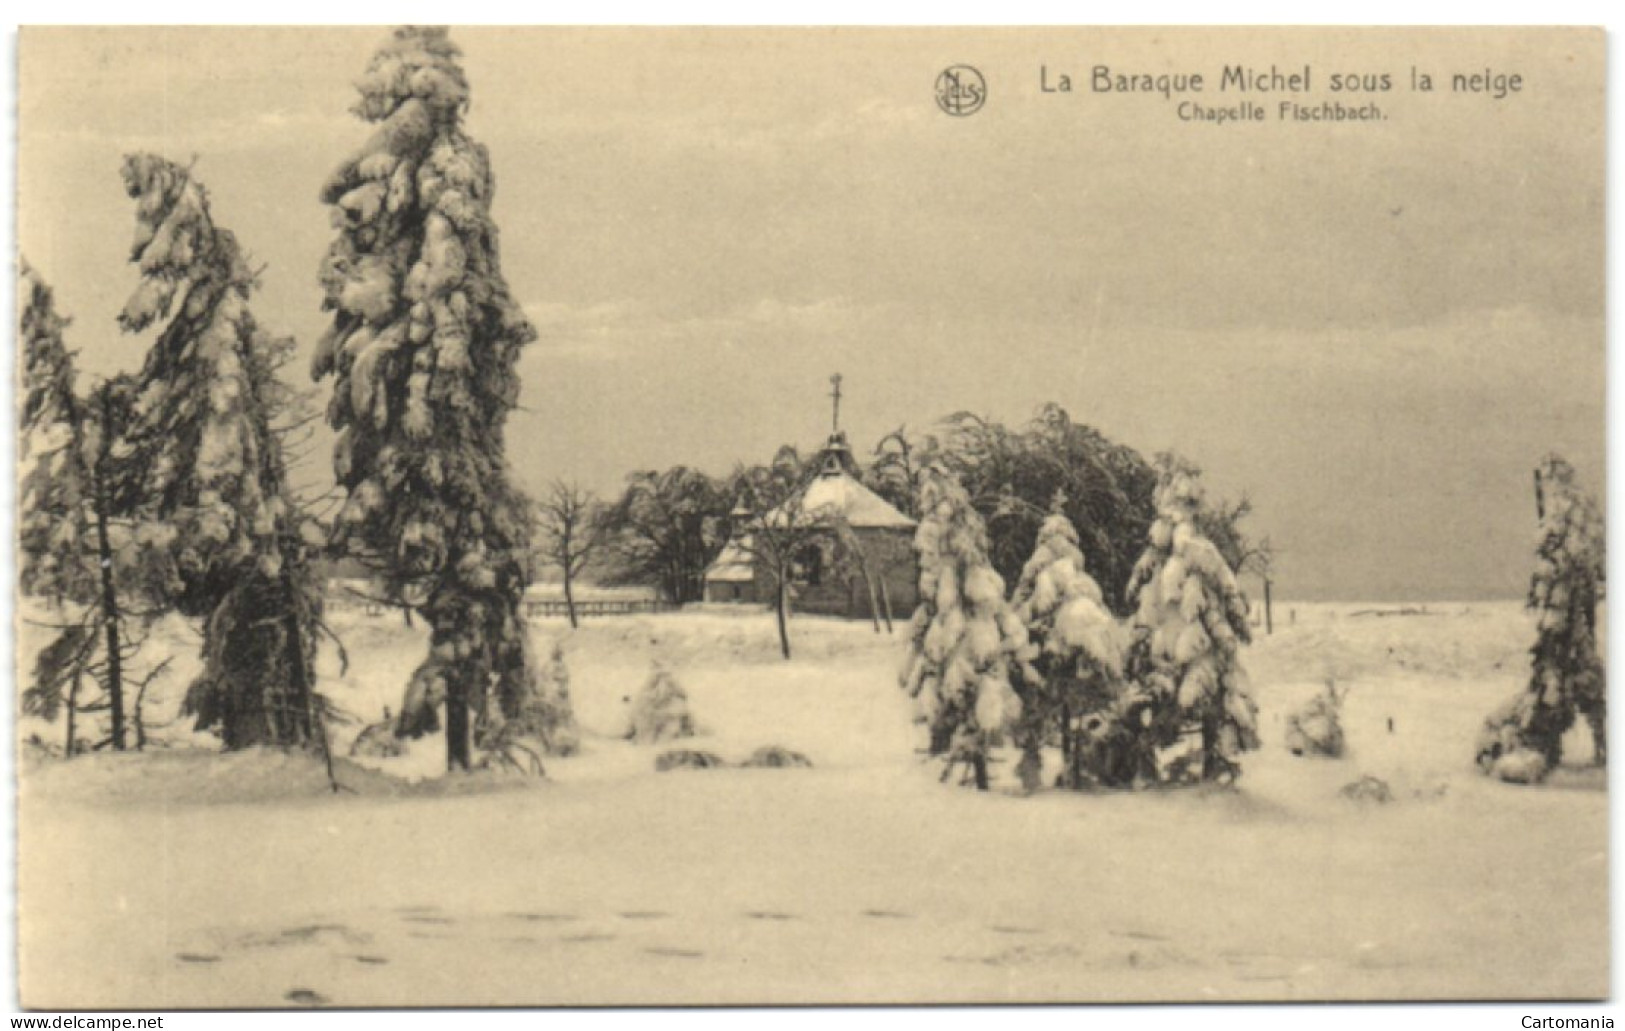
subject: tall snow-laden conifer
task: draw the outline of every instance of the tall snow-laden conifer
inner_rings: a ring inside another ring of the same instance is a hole
[[[92,513],[94,441],[88,438],[85,405],[75,393],[73,357],[62,337],[69,321],[56,312],[52,291],[24,261],[19,281],[20,345],[22,364],[20,419],[20,586],[25,593],[60,602],[86,602],[94,596],[98,583],[94,555],[84,549],[93,541]]]
[[[335,476],[348,497],[334,530],[334,544],[369,563],[393,588],[422,599],[420,609],[431,626],[431,653],[412,678],[400,716],[399,732],[418,735],[438,727],[438,706],[445,704],[449,767],[471,766],[471,731],[508,739],[519,726],[551,746],[552,721],[528,666],[521,606],[528,539],[525,500],[509,479],[503,429],[520,391],[515,362],[536,335],[506,286],[499,264],[497,230],[489,214],[495,186],[486,149],[463,131],[470,89],[445,29],[408,27],[396,30],[359,79],[355,114],[378,127],[371,138],[328,179],[321,192],[339,232],[320,273],[333,323],[318,345],[312,374],[335,379],[328,419],[339,434],[334,453]]]
[[[103,580],[111,584],[112,570],[101,566],[95,543],[98,494],[95,472],[99,433],[82,400],[76,395],[73,356],[63,340],[69,321],[56,311],[52,291],[24,260],[19,281],[19,331],[22,362],[20,420],[19,585],[23,593],[47,599],[62,616],[54,635],[36,656],[32,681],[22,696],[23,711],[50,721],[67,712],[64,754],[70,756],[78,749],[76,718],[84,699],[81,693],[105,642],[111,641],[113,652],[122,652],[118,610],[104,610]],[[102,663],[112,724],[110,741],[116,749],[125,747],[123,689],[117,662]]]
[[[986,526],[959,483],[946,471],[936,467],[925,474],[920,496],[921,520],[914,544],[920,566],[920,602],[913,618],[909,656],[901,679],[903,688],[917,700],[931,729],[931,753],[948,755],[949,762],[967,762],[980,789],[988,787],[987,754],[993,738],[1019,717],[1021,704],[1010,682],[1027,648],[1027,632],[1004,598],[1004,583],[988,559]]]
[[[1083,785],[1086,775],[1099,782],[1116,783],[1114,763],[1102,769],[1090,760],[1101,757],[1085,738],[1083,721],[1112,707],[1122,675],[1123,657],[1117,627],[1098,584],[1086,571],[1077,529],[1064,514],[1065,497],[1058,494],[1038,532],[1033,554],[1024,566],[1012,598],[1013,608],[1030,633],[1032,675],[1023,677],[1023,717],[1019,737],[1024,753],[1019,770],[1028,791],[1039,785],[1040,747],[1058,733],[1063,757],[1062,783],[1070,788]]]
[[[1154,699],[1162,745],[1192,726],[1199,733],[1200,749],[1177,759],[1171,771],[1178,778],[1198,760],[1201,780],[1229,779],[1239,774],[1239,752],[1257,747],[1256,707],[1239,660],[1239,646],[1249,642],[1248,607],[1233,572],[1217,549],[1196,527],[1203,496],[1199,469],[1175,455],[1158,455],[1157,517],[1149,530],[1149,544],[1130,577],[1129,600],[1135,607],[1135,663]]]
[[[123,374],[98,383],[86,396],[76,393],[73,357],[63,339],[68,320],[56,314],[50,290],[24,262],[20,284],[22,377],[20,481],[19,584],[22,592],[51,601],[55,613],[46,622],[57,634],[36,656],[32,680],[22,699],[24,711],[49,721],[66,712],[65,755],[108,745],[119,751],[129,746],[132,727],[137,748],[145,743],[140,700],[145,689],[163,670],[168,660],[138,673],[129,666],[142,644],[132,611],[144,622],[165,607],[146,587],[150,572],[130,526],[130,516],[142,490],[141,471],[124,436],[131,417],[131,380]],[[106,737],[97,729],[89,739],[80,737],[80,714],[106,712]],[[100,688],[101,695],[88,695],[85,688]]]
[[[294,344],[265,334],[248,309],[256,278],[233,234],[214,225],[207,192],[187,168],[151,154],[128,156],[122,171],[128,194],[137,201],[137,225],[131,260],[139,266],[141,281],[118,319],[130,334],[162,324],[134,384],[134,406],[126,437],[143,476],[133,541],[145,552],[150,588],[181,613],[204,621],[203,670],[186,694],[185,711],[196,714],[198,729],[217,729],[226,747],[321,744],[313,668],[320,602],[286,484],[283,452],[273,422],[292,403],[292,394],[275,376]]]
[[[1594,741],[1594,762],[1606,763],[1606,676],[1597,648],[1596,608],[1604,596],[1606,574],[1604,520],[1594,499],[1578,485],[1573,467],[1557,454],[1548,455],[1535,472],[1539,526],[1535,566],[1526,606],[1538,614],[1536,642],[1531,649],[1532,667],[1528,685],[1490,717],[1479,743],[1478,761],[1485,771],[1516,782],[1540,780],[1561,761],[1564,735],[1580,715],[1586,719]]]

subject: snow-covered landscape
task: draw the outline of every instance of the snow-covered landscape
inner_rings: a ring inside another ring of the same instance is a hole
[[[476,28],[31,28],[21,49],[16,532],[19,1002],[36,1010],[1599,999],[1609,994],[1603,111],[1604,38],[1592,30],[1451,30]],[[1254,117],[1200,126],[1183,99],[1189,66]],[[1102,60],[1066,116],[1042,62],[1065,50]],[[1414,61],[1409,94],[1387,72],[1343,73],[1399,52]],[[1421,66],[1487,69],[1433,98]]]
[[[562,619],[532,623],[535,644],[562,640],[583,741],[578,756],[548,759],[545,782],[476,774],[443,779],[444,740],[431,736],[369,770],[340,761],[341,794],[330,793],[318,759],[259,751],[222,756],[177,742],[168,750],[23,761],[19,828],[22,987],[32,1006],[151,1007],[627,1003],[1402,999],[1601,997],[1608,992],[1607,796],[1584,734],[1571,732],[1569,763],[1537,788],[1504,784],[1478,774],[1472,746],[1486,713],[1526,680],[1532,621],[1518,603],[1413,605],[1279,604],[1276,630],[1246,650],[1264,740],[1236,787],[1019,795],[1012,748],[994,752],[994,791],[984,794],[943,785],[897,679],[904,643],[861,622],[796,617],[794,660],[781,660],[770,613],[727,607],[591,621],[572,634]],[[765,744],[804,752],[812,768],[654,771],[667,746],[625,742],[627,701],[658,658],[687,690],[700,734],[677,743],[738,762]],[[349,675],[323,650],[324,690],[359,721],[378,720],[423,650],[422,631],[349,609],[333,616],[350,655]],[[1282,746],[1282,721],[1331,676],[1346,688],[1347,758],[1296,758]],[[154,712],[171,711],[190,672],[183,667],[152,690]],[[1381,778],[1393,795],[1387,803],[1342,794],[1363,777]],[[193,654],[179,623],[165,627],[179,658]],[[361,723],[335,730],[341,756]],[[25,721],[21,731],[55,737],[57,729]]]

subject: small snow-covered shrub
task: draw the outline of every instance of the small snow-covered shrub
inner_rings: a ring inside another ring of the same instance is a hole
[[[1522,738],[1522,728],[1529,720],[1534,707],[1534,697],[1526,692],[1520,692],[1502,703],[1487,717],[1476,741],[1476,761],[1483,773],[1490,774],[1501,759],[1519,750]]]
[[[1358,802],[1388,803],[1393,801],[1393,793],[1386,781],[1371,775],[1363,775],[1361,778],[1344,786],[1339,792],[1341,797]]]
[[[45,758],[56,759],[60,758],[65,754],[63,745],[47,741],[35,733],[30,735],[20,743],[19,757],[23,762],[38,761]]]
[[[655,770],[660,773],[680,769],[704,769],[724,767],[729,764],[720,756],[706,751],[690,749],[675,749],[660,754],[655,761]]]
[[[1503,782],[1522,784],[1537,784],[1543,781],[1549,771],[1545,758],[1539,752],[1526,749],[1519,749],[1503,755],[1494,761],[1488,772]]]
[[[353,742],[349,752],[350,757],[394,758],[404,754],[404,749],[401,740],[395,733],[394,721],[386,717],[383,721],[365,726]]]
[[[1073,744],[1076,765],[1083,775],[1078,784],[1121,788],[1155,783],[1158,779],[1154,754],[1145,747],[1146,731],[1151,715],[1147,698],[1130,692],[1104,708],[1089,714],[1080,720]]]
[[[1334,680],[1327,679],[1324,691],[1316,695],[1297,711],[1288,715],[1284,740],[1288,749],[1294,755],[1339,758],[1345,754],[1346,742],[1341,722],[1341,709],[1348,690],[1339,691]]]
[[[813,765],[809,758],[803,754],[780,746],[765,746],[754,751],[742,765],[746,767],[761,768],[778,768],[809,767]]]
[[[576,754],[579,749],[580,737],[569,693],[570,674],[564,659],[562,642],[553,642],[549,660],[544,664],[528,659],[525,667],[532,671],[533,689],[525,694],[518,717],[509,723],[517,723],[524,733],[535,738],[549,755],[565,757]]]
[[[473,769],[510,772],[533,776],[546,776],[543,760],[544,745],[519,719],[498,724],[495,728],[477,736],[480,752]]]
[[[649,744],[694,736],[696,732],[687,694],[671,673],[657,665],[646,682],[632,700],[628,738],[637,744]]]

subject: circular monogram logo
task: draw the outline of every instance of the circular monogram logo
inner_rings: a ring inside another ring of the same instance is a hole
[[[978,70],[968,65],[954,65],[941,72],[937,78],[935,86],[936,99],[939,107],[950,116],[962,117],[972,115],[983,107],[987,96],[987,88],[984,78]]]

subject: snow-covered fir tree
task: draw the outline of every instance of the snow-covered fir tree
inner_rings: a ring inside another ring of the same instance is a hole
[[[1578,485],[1574,469],[1564,458],[1551,453],[1535,471],[1539,525],[1535,567],[1526,604],[1538,617],[1529,684],[1490,717],[1479,742],[1478,761],[1485,770],[1509,781],[1541,781],[1562,759],[1564,733],[1583,715],[1592,733],[1595,763],[1606,764],[1606,675],[1597,650],[1596,607],[1604,599],[1606,569],[1604,520],[1596,501]]]
[[[214,224],[207,191],[187,168],[151,153],[127,156],[122,180],[138,207],[132,259],[142,278],[118,319],[128,334],[160,326],[133,385],[133,410],[125,436],[142,480],[132,512],[134,544],[142,553],[148,589],[165,604],[203,622],[203,670],[187,691],[184,711],[196,714],[198,729],[216,729],[228,749],[254,745],[323,746],[313,668],[321,600],[299,531],[299,515],[290,498],[276,421],[294,401],[276,374],[294,347],[291,340],[273,338],[258,326],[248,306],[256,279],[234,235]]]
[[[115,592],[109,608],[103,586],[112,587],[113,569],[102,565],[96,541],[99,494],[95,472],[101,433],[75,389],[76,369],[63,335],[70,321],[57,312],[52,291],[24,260],[19,279],[21,378],[19,478],[19,585],[22,592],[51,602],[54,634],[35,657],[32,678],[21,699],[24,712],[52,722],[66,712],[64,754],[70,756],[80,749],[78,714],[86,699],[86,684],[96,680],[93,669],[100,664],[111,724],[109,741],[116,750],[125,748],[123,674],[119,662],[100,662],[108,643],[122,659],[122,625]]]
[[[64,755],[110,746],[117,751],[146,744],[142,705],[146,688],[164,673],[168,659],[143,667],[135,664],[148,623],[167,606],[148,586],[153,577],[146,553],[131,531],[131,517],[143,491],[142,470],[124,437],[132,412],[132,382],[122,374],[96,383],[86,396],[76,392],[73,355],[63,337],[70,321],[56,313],[51,291],[24,261],[20,279],[22,376],[19,531],[19,583],[22,593],[46,600],[51,607],[42,621],[55,634],[35,657],[31,680],[21,699],[25,713],[52,722],[64,715]]]
[[[522,608],[528,544],[526,501],[513,484],[505,457],[504,426],[520,392],[515,362],[535,334],[502,278],[490,208],[495,186],[486,149],[463,131],[470,90],[455,47],[442,27],[396,29],[360,77],[355,114],[378,127],[370,139],[331,176],[321,191],[339,231],[320,273],[333,322],[317,347],[312,374],[335,379],[328,420],[338,432],[334,456],[335,477],[348,497],[334,529],[334,545],[372,565],[394,588],[417,599],[431,629],[431,653],[414,675],[400,714],[400,731],[412,735],[438,727],[437,708],[444,704],[449,767],[472,766],[472,727],[537,714],[538,687],[528,664]],[[549,727],[537,727],[548,747]]]
[[[979,789],[988,787],[987,756],[993,738],[1019,719],[1021,704],[1011,684],[1028,646],[1026,629],[1004,598],[1004,583],[989,561],[986,526],[955,477],[937,466],[925,473],[920,494],[921,520],[914,543],[919,562],[920,603],[913,617],[909,656],[901,678],[903,688],[916,699],[931,730],[931,754],[946,754],[950,764],[967,763]]]
[[[1348,692],[1348,687],[1339,689],[1334,678],[1326,677],[1323,690],[1287,716],[1283,734],[1284,744],[1292,754],[1302,756],[1340,758],[1345,754],[1346,740],[1342,720],[1342,707]]]
[[[1176,780],[1199,775],[1202,780],[1231,779],[1239,774],[1238,754],[1258,746],[1256,708],[1239,657],[1239,646],[1249,642],[1248,605],[1227,562],[1196,526],[1203,496],[1198,467],[1166,452],[1156,459],[1159,478],[1155,498],[1157,516],[1150,528],[1148,546],[1132,572],[1127,596],[1135,609],[1131,675],[1137,674],[1152,703],[1150,737],[1153,745],[1168,745],[1193,728],[1199,735],[1199,748],[1175,759],[1167,771]]]
[[[1076,788],[1089,781],[1111,785],[1132,780],[1132,771],[1124,773],[1100,742],[1087,740],[1085,719],[1113,710],[1122,676],[1123,656],[1118,630],[1098,584],[1087,572],[1077,530],[1063,512],[1065,496],[1058,494],[1038,532],[1033,553],[1023,568],[1010,603],[1029,631],[1028,675],[1021,677],[1023,713],[1017,736],[1024,753],[1018,770],[1028,791],[1039,786],[1042,748],[1053,736],[1059,739],[1063,760],[1062,785]]]
[[[626,738],[636,743],[645,744],[695,736],[697,732],[687,693],[664,662],[656,660],[652,666],[650,674],[639,690],[630,700]]]
[[[20,581],[22,592],[60,603],[71,600],[83,603],[94,597],[99,583],[93,550],[86,550],[93,540],[92,516],[94,444],[83,401],[76,395],[74,360],[63,339],[69,321],[56,311],[52,291],[25,261],[19,279],[21,373],[19,501]]]
[[[533,715],[531,720],[533,733],[545,737],[552,754],[563,756],[573,755],[579,750],[580,736],[573,710],[570,691],[570,675],[562,641],[553,641],[550,647],[549,656],[545,663],[538,663],[533,658],[527,660],[536,671],[537,689],[531,702]]]

